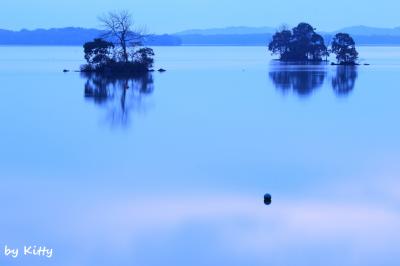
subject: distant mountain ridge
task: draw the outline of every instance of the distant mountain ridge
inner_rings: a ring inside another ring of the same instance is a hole
[[[271,27],[229,27],[225,28],[205,29],[201,30],[197,29],[175,33],[174,35],[180,37],[183,45],[235,45],[239,46],[266,45],[271,40],[272,36],[276,31],[276,29]],[[345,28],[332,32],[317,31],[324,36],[326,43],[329,43],[334,35],[339,32],[343,32],[351,34],[358,45],[391,45],[400,46],[400,27],[392,28],[384,28],[361,26],[354,26]]]
[[[19,31],[4,30],[0,29],[0,45],[82,45],[86,42],[101,37],[104,33],[104,31],[97,29],[91,29],[75,27],[67,27],[65,28],[39,29],[33,30],[28,30],[24,29]],[[170,35],[151,35],[145,39],[145,45],[180,45],[181,41],[180,38]]]
[[[177,36],[186,35],[238,35],[261,34],[274,34],[277,30],[277,28],[271,27],[248,27],[238,26],[236,27],[217,28],[205,29],[192,29],[179,32],[172,34]],[[325,32],[319,31],[325,34],[334,34],[340,32],[345,32],[353,35],[372,36],[379,36],[383,35],[388,36],[400,36],[400,27],[390,28],[386,28],[372,27],[360,25],[361,26],[353,26],[344,28],[331,32]]]
[[[239,35],[246,34],[244,35],[253,34],[258,34],[275,33],[276,29],[272,27],[250,27],[238,26],[236,27],[217,28],[207,29],[193,29],[180,32],[173,34],[176,35],[229,35]]]
[[[198,29],[184,31],[173,34],[155,35],[151,35],[145,39],[145,45],[156,46],[202,45],[206,46],[217,45],[240,46],[266,46],[277,29],[270,27],[226,27],[228,28]],[[61,28],[43,29],[14,31],[8,30],[0,30],[0,45],[82,45],[86,42],[102,36],[104,32],[98,29],[93,29],[74,27]],[[352,35],[358,45],[391,45],[400,46],[400,27],[392,28],[381,28],[362,26],[354,26],[341,29],[334,32],[319,32],[325,37],[326,43],[329,43],[334,34],[338,32],[346,32]]]
[[[347,27],[335,32],[335,33],[340,32],[345,32],[353,35],[372,36],[400,36],[400,27],[390,28],[382,28],[363,26],[354,26],[352,27]]]

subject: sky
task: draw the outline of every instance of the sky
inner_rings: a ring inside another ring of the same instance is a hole
[[[58,1],[54,0],[2,0],[0,12],[0,28],[18,30],[24,28],[29,29],[73,26],[99,28],[99,23],[96,17],[109,11],[126,9],[132,12],[138,25],[145,26],[150,33],[172,33],[188,29],[200,29],[231,26],[254,26],[259,27],[266,26],[277,27],[283,24],[287,24],[291,26],[303,21],[310,23],[320,31],[331,31],[350,26],[361,25],[381,27],[400,27],[400,20],[398,15],[400,4],[399,0],[362,0],[337,0],[333,1],[307,0],[298,1],[290,0],[185,0],[65,0]]]

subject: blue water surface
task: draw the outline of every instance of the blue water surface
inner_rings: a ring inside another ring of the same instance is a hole
[[[203,265],[305,265],[398,265],[400,261],[398,250],[400,243],[400,143],[399,106],[400,47],[360,47],[361,62],[371,66],[343,67],[327,65],[283,65],[273,60],[264,47],[156,47],[156,68],[166,68],[166,73],[155,72],[141,79],[111,81],[74,72],[83,62],[83,52],[81,47],[0,47],[0,250],[0,265],[104,266],[109,265]],[[4,245],[22,249],[27,244],[54,248],[53,258],[23,256],[13,259],[2,254]],[[272,206],[263,205],[264,193],[272,193]],[[63,69],[73,70],[64,74]]]

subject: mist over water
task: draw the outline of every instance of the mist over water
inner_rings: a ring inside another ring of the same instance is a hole
[[[84,55],[81,47],[0,47],[0,179],[0,201],[12,203],[0,207],[0,246],[45,245],[54,249],[54,257],[50,259],[26,257],[15,259],[0,256],[0,264],[12,265],[256,265],[395,265],[400,259],[397,248],[400,244],[399,177],[400,142],[398,77],[400,72],[400,48],[384,47],[360,47],[360,58],[372,66],[345,67],[325,65],[301,66],[274,63],[264,47],[156,47],[156,69],[162,67],[168,71],[136,79],[114,80],[72,72],[62,73],[63,69],[78,69]],[[272,194],[272,204],[266,208],[263,202],[264,193]]]

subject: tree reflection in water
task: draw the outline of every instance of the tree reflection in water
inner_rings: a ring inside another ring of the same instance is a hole
[[[328,76],[328,67],[326,66],[311,67],[305,66],[301,67],[295,66],[282,66],[277,68],[273,67],[269,74],[269,76],[277,89],[285,93],[292,91],[301,96],[310,96],[314,91],[323,86]],[[335,66],[336,70],[335,70],[331,79],[331,86],[335,93],[340,96],[347,95],[354,89],[358,75],[356,66]]]
[[[337,95],[341,96],[343,95],[347,95],[353,90],[355,86],[356,80],[358,77],[357,66],[338,66],[337,65],[336,74],[332,79],[332,85],[333,89]]]
[[[107,76],[95,73],[82,73],[82,76],[87,79],[84,90],[85,99],[91,100],[98,105],[103,106],[107,109],[107,119],[113,127],[118,125],[127,126],[129,122],[129,115],[131,111],[144,112],[147,106],[143,102],[143,98],[147,96],[153,92],[153,79],[151,73],[141,76],[129,77],[125,76],[121,77],[111,76],[107,75]]]
[[[322,86],[324,82],[328,72],[321,70],[310,70],[306,69],[302,70],[284,70],[270,71],[269,75],[274,84],[276,88],[286,93],[291,90],[295,92],[301,96],[306,96],[312,94],[313,91]]]

